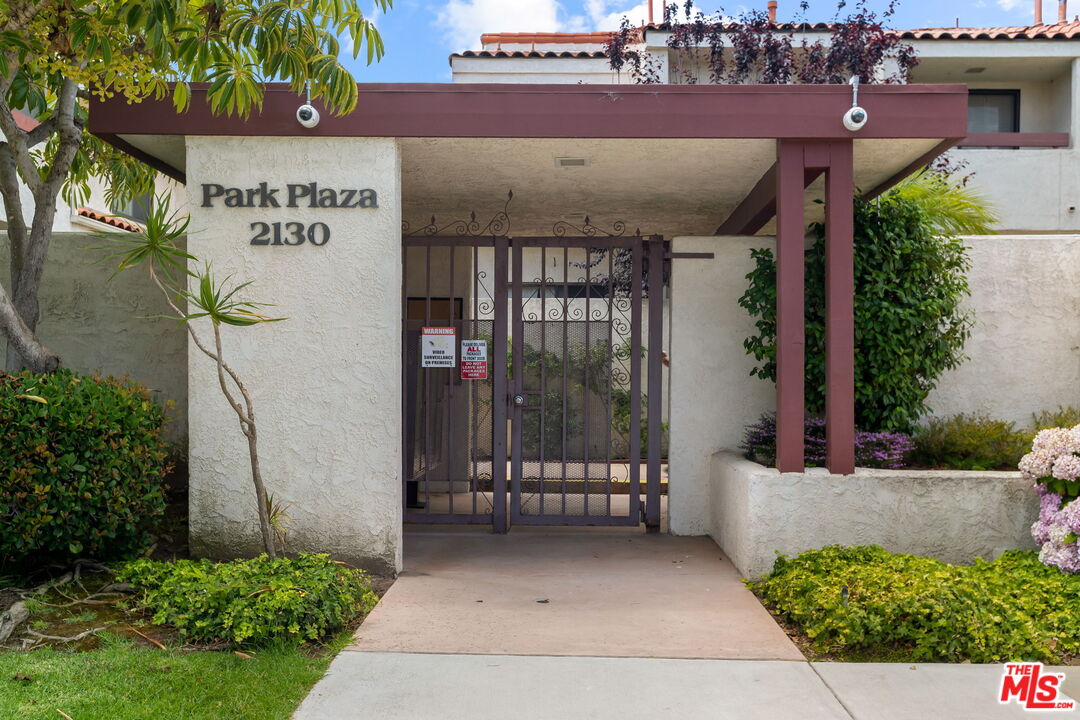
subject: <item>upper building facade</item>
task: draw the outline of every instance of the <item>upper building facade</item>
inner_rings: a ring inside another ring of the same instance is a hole
[[[913,48],[919,61],[909,80],[922,84],[966,84],[969,89],[969,137],[948,155],[995,206],[1002,234],[1080,233],[1080,155],[1074,141],[1080,133],[1080,19],[1069,20],[1065,3],[1060,3],[1057,23],[1043,24],[1039,15],[1031,26],[991,28],[936,28],[896,31]],[[454,82],[534,84],[567,83],[635,84],[638,80],[629,73],[612,71],[605,47],[613,32],[587,33],[490,33],[481,36],[481,49],[455,53],[450,59]],[[668,27],[654,24],[640,28],[638,50],[647,52],[662,83],[708,82],[703,59],[697,67],[688,67],[687,57],[668,46]],[[794,34],[796,41],[828,40],[828,25],[775,25],[777,32]]]

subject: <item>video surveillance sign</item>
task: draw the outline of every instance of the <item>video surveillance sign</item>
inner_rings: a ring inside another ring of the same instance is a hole
[[[425,368],[454,368],[456,364],[456,327],[423,327],[421,337],[421,366]]]

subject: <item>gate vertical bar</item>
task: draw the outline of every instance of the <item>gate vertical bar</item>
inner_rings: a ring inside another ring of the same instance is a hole
[[[476,515],[478,510],[479,476],[478,469],[479,441],[479,420],[478,416],[479,398],[479,385],[472,383],[469,387],[469,396],[471,400],[470,428],[471,438],[471,472],[469,473],[472,515]],[[472,261],[469,273],[473,305],[472,310],[472,338],[479,338],[479,283],[477,277],[479,270],[479,246],[475,244],[472,247]]]
[[[432,404],[431,383],[432,368],[426,366],[423,370],[424,384],[424,415],[425,419],[424,442],[424,482],[425,512],[431,513],[430,496],[431,464]],[[432,247],[428,245],[426,251],[425,292],[425,314],[424,327],[431,326],[432,321],[431,294],[431,271]]]
[[[630,368],[631,378],[629,458],[629,517],[640,519],[641,488],[640,483],[641,448],[641,363],[642,341],[641,335],[642,303],[642,287],[643,251],[641,239],[637,238],[632,250],[631,293],[631,339]]]
[[[523,396],[525,367],[524,354],[524,323],[521,293],[522,277],[522,244],[512,242],[512,281],[511,285],[512,301],[512,329],[511,327],[513,384],[510,392],[515,396]],[[522,446],[522,420],[523,410],[516,400],[513,403],[511,426],[511,517],[516,518],[521,516]]]
[[[592,253],[590,248],[585,248],[585,261],[584,294],[585,298],[584,329],[585,341],[583,355],[583,418],[584,489],[583,498],[583,515],[589,516],[590,470],[591,455],[590,450],[590,426],[592,419],[590,415],[590,390],[589,361],[591,357],[591,318],[590,311]]]
[[[494,240],[494,309],[492,358],[494,383],[492,403],[492,448],[493,507],[492,512],[493,532],[500,534],[507,533],[506,496],[506,450],[507,390],[506,376],[507,366],[506,347],[507,333],[507,238],[497,236]]]
[[[546,282],[546,246],[540,246],[541,256],[539,279],[540,283],[539,291],[541,307],[540,312],[541,349],[540,376],[540,415],[539,468],[540,483],[539,488],[539,498],[541,513],[545,509],[546,457],[546,378],[547,374],[546,311],[546,295],[547,291]]]
[[[455,283],[455,261],[457,253],[457,246],[452,244],[449,248],[449,325],[455,329],[454,342],[454,351],[455,362],[449,373],[449,377],[447,385],[446,416],[444,435],[445,444],[443,453],[445,460],[445,476],[448,488],[448,514],[454,515],[455,471],[455,450],[453,442],[453,429],[456,424],[454,416],[456,410],[455,399],[455,388],[458,371],[458,352],[460,337],[456,332],[457,325],[456,312]]]
[[[403,473],[402,500],[403,515],[408,510],[409,485],[415,464],[412,458],[412,451],[414,440],[412,436],[415,420],[415,406],[413,385],[409,382],[408,315],[408,264],[409,246],[402,245],[402,292],[401,305],[402,389],[402,415],[405,425],[402,435],[402,469]]]
[[[663,299],[664,295],[663,280],[664,246],[661,237],[653,236],[648,243],[648,299],[649,303],[648,318],[648,387],[649,409],[647,417],[648,440],[645,520],[647,531],[659,532],[661,519],[660,500],[662,377],[662,347]]]

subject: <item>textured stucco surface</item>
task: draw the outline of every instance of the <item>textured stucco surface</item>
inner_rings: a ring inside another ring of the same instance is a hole
[[[832,544],[853,545],[879,544],[889,551],[931,556],[953,563],[969,563],[977,557],[992,558],[1009,549],[1034,547],[1029,530],[1038,513],[1038,500],[1031,483],[1012,472],[919,471],[859,470],[852,476],[831,475],[825,469],[810,469],[804,473],[783,474],[747,460],[732,452],[719,452],[711,458],[710,534],[745,577],[756,578],[770,571],[777,553],[789,555]]]
[[[173,401],[167,435],[171,440],[184,444],[187,434],[187,385],[185,337],[175,321],[160,316],[169,313],[168,306],[145,272],[135,269],[120,274],[110,281],[116,263],[104,260],[108,253],[92,249],[108,245],[107,241],[88,233],[57,233],[53,234],[45,269],[40,298],[42,316],[37,330],[42,341],[61,356],[64,366],[83,373],[99,372],[119,376],[128,375],[149,387],[163,403]],[[0,231],[0,273],[4,287],[8,289],[8,241],[6,233]],[[0,335],[0,359],[6,351],[6,343]]]
[[[1080,405],[1080,288],[1080,234],[966,237],[972,267],[968,275],[972,293],[965,306],[974,311],[975,325],[965,350],[969,359],[960,367],[944,374],[927,400],[935,416],[977,412],[1028,426],[1033,413],[1063,405]],[[746,274],[752,269],[749,248],[772,246],[773,238],[675,238],[675,252],[713,252],[716,258],[674,261],[672,275],[670,520],[672,531],[679,535],[708,533],[708,465],[714,451],[738,449],[745,426],[775,406],[773,384],[748,375],[754,364],[741,343],[753,330],[752,318],[736,303],[746,287]]]
[[[984,236],[965,238],[972,266],[968,276],[972,294],[966,305],[975,312],[975,325],[965,350],[970,359],[955,370],[945,373],[927,401],[935,415],[942,416],[962,412],[982,412],[1026,426],[1034,412],[1063,405],[1080,406],[1080,273],[1080,234],[1032,236]]]
[[[670,391],[671,395],[669,489],[670,532],[679,535],[700,535],[708,533],[709,458],[718,450],[736,448],[742,437],[744,427],[775,406],[773,385],[750,376],[754,360],[744,352],[743,341],[753,330],[752,318],[737,304],[746,286],[745,275],[753,269],[750,248],[772,246],[772,237],[682,237],[673,239],[673,252],[697,253],[712,252],[715,259],[674,260],[672,264],[671,292]]]
[[[217,276],[256,281],[243,296],[275,305],[267,311],[288,320],[256,327],[224,329],[226,356],[252,389],[259,429],[261,462],[268,489],[290,507],[288,550],[323,551],[377,572],[393,572],[401,567],[400,162],[396,140],[380,138],[291,138],[187,137],[188,185],[192,221],[188,249],[198,257],[213,262]],[[257,552],[256,511],[245,443],[234,415],[219,391],[213,364],[189,345],[190,429],[190,513],[192,550],[202,555],[229,556]],[[317,181],[320,187],[376,189],[379,208],[252,208],[200,207],[202,182],[249,188],[264,180],[272,187]],[[249,224],[255,222],[326,222],[333,236],[325,246],[251,246]]]

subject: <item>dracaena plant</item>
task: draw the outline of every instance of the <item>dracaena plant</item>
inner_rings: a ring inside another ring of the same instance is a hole
[[[190,82],[207,82],[207,100],[213,113],[247,116],[262,105],[266,81],[285,81],[296,93],[307,92],[334,113],[349,113],[358,102],[355,78],[338,60],[342,39],[351,44],[354,59],[363,51],[369,64],[383,56],[381,36],[360,7],[387,11],[393,0],[94,0],[8,0],[0,4],[0,185],[10,244],[10,287],[0,286],[0,331],[8,340],[7,368],[49,372],[60,366],[61,358],[36,336],[40,312],[38,297],[59,197],[74,206],[87,200],[94,178],[106,188],[106,200],[123,202],[153,190],[154,171],[128,155],[119,152],[86,131],[89,100],[119,96],[130,102],[170,97],[178,111],[186,111],[191,101]],[[23,188],[33,200],[25,203]]]
[[[283,320],[262,314],[264,304],[240,299],[238,295],[252,283],[231,284],[229,277],[217,281],[210,262],[203,264],[200,272],[189,269],[198,259],[179,248],[179,241],[188,232],[189,218],[171,210],[168,195],[162,194],[156,198],[145,224],[145,232],[128,234],[102,233],[98,237],[108,242],[106,257],[118,263],[112,277],[125,270],[142,267],[163,295],[169,307],[186,330],[193,344],[215,364],[220,390],[237,417],[241,432],[246,438],[263,550],[271,557],[276,557],[274,537],[284,538],[280,522],[275,522],[274,508],[262,477],[259,459],[256,419],[251,393],[234,368],[226,361],[221,332],[221,325],[244,327]],[[202,334],[208,330],[213,337],[209,342]]]

